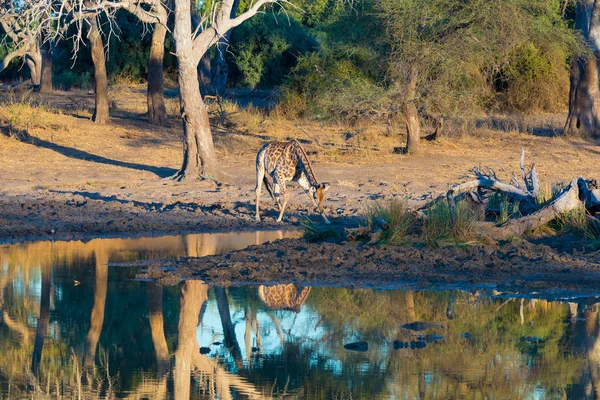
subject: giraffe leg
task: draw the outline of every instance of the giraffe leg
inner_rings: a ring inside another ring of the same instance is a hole
[[[277,222],[281,222],[284,214],[285,208],[289,199],[289,194],[284,190],[282,190],[283,200],[283,205],[282,203],[280,214],[277,220]]]
[[[274,196],[275,202],[279,210],[281,209],[281,187],[278,183],[274,183]]]
[[[260,163],[257,166],[256,189],[255,187],[256,199],[256,216],[255,214],[256,221],[260,222],[260,217],[259,208],[261,193],[262,186],[265,172],[262,163]]]
[[[304,174],[303,172],[298,180],[298,183],[312,202],[315,207],[319,207],[315,200],[311,192],[310,191],[311,186],[308,180]]]

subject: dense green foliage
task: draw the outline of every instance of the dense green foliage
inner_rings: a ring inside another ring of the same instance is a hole
[[[230,67],[228,86],[248,88],[282,88],[281,110],[291,116],[308,116],[319,119],[352,119],[398,111],[399,104],[406,99],[406,85],[412,75],[417,81],[416,103],[419,108],[450,115],[466,117],[492,111],[531,112],[563,110],[566,106],[569,82],[569,67],[572,57],[586,50],[569,20],[572,6],[567,9],[567,17],[561,16],[561,0],[367,0],[349,3],[332,0],[301,0],[283,8],[278,4],[232,31],[227,56]],[[146,75],[151,31],[127,12],[118,12],[116,26],[120,27],[119,37],[111,36],[106,63],[111,81],[143,82]],[[84,47],[73,62],[70,42],[58,43],[55,53],[55,84],[66,89],[74,86],[87,87],[90,83],[93,69],[88,48]],[[28,70],[14,63],[1,77],[27,76]],[[169,71],[174,65],[172,37],[168,36],[165,66]],[[201,2],[197,10],[201,14],[210,11],[211,2]],[[252,2],[241,0],[237,13],[245,11]]]

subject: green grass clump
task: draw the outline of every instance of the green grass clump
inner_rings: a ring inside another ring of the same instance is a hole
[[[383,231],[379,242],[397,244],[405,242],[406,237],[416,220],[414,215],[408,208],[406,202],[398,199],[392,199],[384,204],[376,203],[368,208],[363,217],[367,226],[373,231],[378,224],[377,220],[383,220],[388,225]]]
[[[558,232],[562,234],[573,234],[579,236],[583,239],[592,241],[596,240],[600,240],[600,226],[592,222],[588,219],[588,212],[582,204],[581,206],[557,217],[555,221],[555,225]]]
[[[497,225],[501,225],[505,223],[515,215],[519,214],[519,201],[513,201],[510,196],[504,195],[506,194],[495,193],[490,199],[488,207],[493,210],[497,210],[498,214],[496,221]]]
[[[422,222],[422,238],[428,245],[436,247],[446,242],[468,242],[473,240],[476,236],[475,223],[478,219],[475,211],[468,202],[464,201],[456,203],[455,215],[453,216],[450,206],[447,201],[441,201],[429,209]]]

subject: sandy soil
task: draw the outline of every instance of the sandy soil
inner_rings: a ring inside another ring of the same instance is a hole
[[[260,226],[253,221],[254,195],[254,160],[256,152],[266,141],[298,138],[304,141],[311,157],[317,177],[332,184],[327,203],[328,214],[343,225],[352,220],[364,204],[390,196],[406,196],[418,198],[445,190],[450,183],[460,182],[472,165],[489,165],[498,169],[516,170],[521,147],[526,149],[529,158],[537,163],[542,182],[549,184],[569,180],[574,176],[597,177],[597,159],[600,151],[595,143],[552,136],[563,124],[564,114],[524,119],[501,117],[482,121],[478,128],[468,134],[447,128],[445,136],[435,142],[424,142],[421,155],[393,155],[392,148],[405,143],[401,127],[379,126],[375,124],[360,126],[324,126],[304,121],[291,121],[229,106],[226,127],[214,127],[215,142],[224,171],[232,176],[231,183],[218,186],[211,182],[178,183],[168,179],[177,169],[181,160],[181,123],[174,115],[166,127],[155,127],[146,122],[143,115],[145,97],[142,89],[115,89],[111,92],[113,123],[106,125],[96,125],[89,120],[93,96],[81,92],[57,93],[34,101],[43,103],[43,108],[25,107],[16,112],[27,126],[31,139],[25,142],[0,134],[0,240],[7,241],[45,237],[64,238],[106,235],[252,229]],[[311,213],[307,198],[295,188],[285,225],[296,224]],[[348,144],[370,150],[343,151],[336,148],[322,148],[310,143],[299,128],[320,139],[341,145]],[[271,201],[265,198],[261,227],[274,227],[276,214]],[[4,120],[5,132],[10,106],[0,106],[0,121]],[[167,100],[168,110],[175,112],[177,100],[172,96]]]

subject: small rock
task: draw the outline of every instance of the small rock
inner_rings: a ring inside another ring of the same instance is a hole
[[[467,339],[471,339],[472,338],[472,334],[468,332],[460,334],[460,336]]]
[[[402,328],[415,331],[421,331],[429,329],[440,328],[444,327],[442,326],[444,325],[440,324],[429,322],[420,321],[416,321],[408,324],[401,325],[400,328]]]
[[[359,351],[363,352],[368,350],[368,343],[363,341],[361,342],[357,342],[345,344],[344,347],[345,349],[355,351]]]
[[[525,341],[531,343],[539,343],[543,342],[543,339],[539,337],[531,336],[525,336],[520,338],[521,341]]]
[[[251,350],[253,353],[258,352],[261,350],[257,347],[252,347]]]
[[[404,343],[402,341],[398,340],[394,340],[393,343],[393,347],[395,350],[404,348]]]
[[[200,354],[209,354],[211,350],[209,347],[200,347]]]
[[[428,342],[434,342],[438,340],[442,340],[444,337],[441,335],[432,334],[428,334],[426,335],[422,335],[417,337],[418,340]]]

